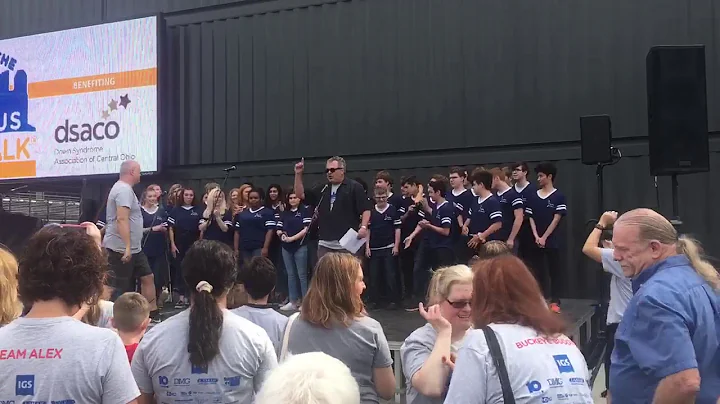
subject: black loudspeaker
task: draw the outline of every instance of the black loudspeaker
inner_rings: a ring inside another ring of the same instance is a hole
[[[691,46],[658,46],[651,48],[646,58],[648,121],[649,136],[650,168],[652,175],[674,175],[709,171],[709,143],[707,109],[705,52],[704,44]]]
[[[608,163],[612,161],[611,146],[612,134],[610,117],[607,115],[596,115],[594,116],[584,116],[580,118],[581,138],[581,155],[582,163],[586,165],[594,165],[604,163]]]

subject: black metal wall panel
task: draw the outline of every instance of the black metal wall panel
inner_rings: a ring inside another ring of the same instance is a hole
[[[93,24],[102,22],[103,6],[104,0],[0,0],[0,38],[9,38]]]
[[[709,110],[718,104],[716,21],[712,0],[681,2],[671,0],[611,1],[513,1],[493,2],[462,0],[367,0],[339,1],[287,0],[245,3],[168,14],[168,35],[171,39],[168,68],[174,86],[187,91],[173,103],[169,132],[178,138],[170,144],[171,165],[247,162],[333,154],[364,155],[391,152],[578,141],[578,116],[605,112],[613,116],[615,138],[645,136],[646,130],[645,56],[650,46],[660,44],[703,43],[707,45]],[[718,129],[720,116],[712,112],[709,127]]]

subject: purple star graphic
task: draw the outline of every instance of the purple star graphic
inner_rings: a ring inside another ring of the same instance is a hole
[[[120,96],[120,101],[119,105],[126,109],[127,109],[128,104],[131,102],[128,96],[128,94],[123,95],[125,96]]]

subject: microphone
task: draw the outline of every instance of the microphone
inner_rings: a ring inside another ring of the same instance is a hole
[[[228,172],[237,170],[237,168],[234,164],[233,166],[223,169],[223,171]]]

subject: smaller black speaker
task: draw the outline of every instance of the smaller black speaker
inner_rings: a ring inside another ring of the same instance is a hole
[[[611,144],[612,139],[611,122],[609,115],[594,115],[592,116],[584,116],[580,117],[581,140],[581,159],[583,164],[588,165],[594,165],[604,163],[608,163],[612,161]]]

